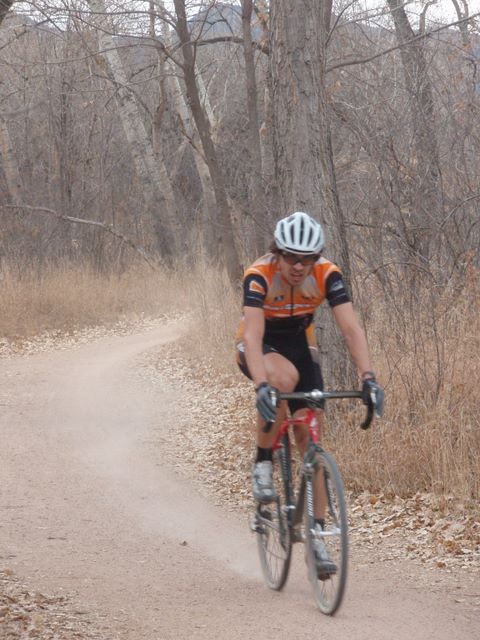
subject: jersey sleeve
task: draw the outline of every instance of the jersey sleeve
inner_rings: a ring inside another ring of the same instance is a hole
[[[246,274],[243,285],[244,297],[243,306],[263,308],[268,286],[265,278],[259,274]]]
[[[347,302],[350,302],[351,300],[341,273],[338,271],[334,271],[329,274],[326,280],[326,297],[331,308]]]

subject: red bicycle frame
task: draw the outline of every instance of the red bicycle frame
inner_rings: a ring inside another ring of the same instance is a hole
[[[300,418],[286,418],[281,424],[273,444],[273,450],[276,450],[283,446],[281,440],[284,434],[288,432],[289,426],[299,425],[308,427],[310,436],[314,444],[318,444],[320,440],[320,425],[314,409],[307,408],[305,415]]]

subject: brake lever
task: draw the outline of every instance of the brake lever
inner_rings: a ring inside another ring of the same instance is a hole
[[[366,430],[369,428],[372,422],[373,418],[374,411],[374,407],[373,403],[372,403],[368,405],[367,410],[367,414],[366,418],[361,424],[361,429]]]
[[[375,406],[375,416],[378,418],[382,418],[383,414],[384,404],[384,392],[382,388],[377,388],[376,392],[375,394],[371,393],[376,397],[372,397],[374,408]]]
[[[382,388],[378,387],[370,392],[370,401],[368,405],[366,418],[360,425],[363,430],[365,430],[369,428],[372,422],[374,414],[378,418],[382,418],[383,414],[384,402],[384,392]]]
[[[278,396],[277,391],[275,388],[271,388],[270,393],[269,391],[270,398],[274,406],[278,407],[279,405],[279,400]],[[264,433],[269,433],[271,430],[274,423],[274,421],[268,421],[262,429],[263,434]]]

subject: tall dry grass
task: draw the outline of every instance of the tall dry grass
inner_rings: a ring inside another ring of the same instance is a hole
[[[185,302],[180,275],[173,271],[153,269],[143,263],[135,264],[122,274],[100,273],[85,265],[67,263],[43,265],[41,269],[35,268],[20,270],[3,265],[0,274],[0,294],[2,302],[0,314],[0,336],[14,341],[18,341],[52,330],[68,331],[88,326],[108,325],[125,318],[132,318],[139,315],[155,316],[184,309]]]
[[[0,271],[0,293],[2,304],[0,311],[0,336],[12,340],[22,340],[50,330],[68,331],[86,326],[107,325],[124,318],[139,316],[160,316],[175,313],[190,315],[193,320],[189,346],[203,355],[210,354],[221,363],[227,355],[233,364],[232,347],[234,328],[239,319],[240,297],[229,282],[227,274],[204,259],[200,254],[196,262],[180,262],[173,268],[152,268],[142,262],[133,264],[121,274],[96,271],[88,265],[69,263],[54,263],[20,270],[2,263]]]
[[[353,429],[350,415],[347,428],[335,430],[329,441],[336,450],[349,485],[358,490],[390,491],[402,495],[420,491],[453,494],[463,500],[480,498],[480,404],[478,392],[478,381],[480,377],[480,280],[478,272],[471,271],[466,279],[438,288],[432,287],[410,292],[398,291],[395,305],[379,295],[371,294],[368,304],[368,334],[376,368],[386,389],[386,417],[365,434]]]
[[[235,330],[241,316],[241,289],[232,285],[225,270],[220,270],[200,257],[195,266],[188,271],[188,275],[184,280],[184,290],[190,306],[192,317],[194,321],[190,339],[189,348],[200,357],[209,357],[216,362],[220,371],[226,372],[237,371],[233,347]]]

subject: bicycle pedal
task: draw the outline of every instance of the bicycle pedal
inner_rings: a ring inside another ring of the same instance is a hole
[[[251,521],[250,526],[250,530],[254,533],[263,534],[265,533],[265,529],[262,524],[258,521],[258,516],[255,516],[253,520]]]
[[[264,534],[265,533],[265,529],[260,523],[252,522],[250,526],[251,531],[254,533],[260,534]]]
[[[292,543],[294,543],[301,542],[301,543],[305,542],[305,536],[303,532],[303,531],[293,529],[292,534]]]

